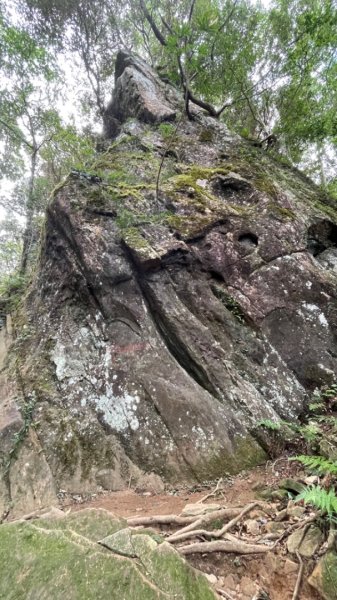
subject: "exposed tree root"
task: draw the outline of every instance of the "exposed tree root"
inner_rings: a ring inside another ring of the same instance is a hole
[[[297,600],[298,598],[301,585],[304,567],[304,564],[302,559],[298,551],[297,550],[296,554],[299,561],[299,565],[300,565],[299,569],[296,583],[292,598],[292,600]]]
[[[212,491],[197,501],[197,504],[201,504],[207,500],[208,499],[215,496],[218,492],[221,492],[221,490],[220,486],[223,481],[223,478],[220,478],[218,481],[216,486],[213,491]]]
[[[189,526],[191,529],[186,528],[175,533],[168,537],[167,540],[172,543],[180,541],[187,539],[191,537],[201,536],[211,538],[220,538],[240,521],[242,517],[261,504],[257,502],[246,506],[241,512],[220,529],[211,531],[203,529],[196,529]],[[217,520],[219,517],[218,513],[221,511],[215,511],[204,516],[203,524],[210,521],[209,516],[213,515],[212,521]],[[197,526],[197,523],[201,521],[201,519],[198,520],[200,521],[196,521],[195,526]],[[207,521],[205,517],[208,517]]]
[[[243,508],[224,508],[214,512],[208,513],[201,518],[193,516],[163,515],[156,515],[148,517],[145,516],[141,517],[135,517],[127,519],[127,524],[130,526],[137,526],[141,525],[146,526],[158,524],[177,525],[184,525],[188,526],[192,525],[195,528],[221,518],[233,518],[240,514]]]
[[[279,535],[275,538],[274,532],[259,536],[253,536],[253,543],[246,539],[241,538],[239,532],[229,533],[235,527],[254,509],[259,507],[272,518],[276,516],[274,508],[263,502],[253,502],[243,507],[223,508],[201,515],[162,515],[131,518],[127,519],[128,525],[132,527],[155,526],[155,525],[182,526],[182,528],[166,537],[166,541],[175,545],[178,552],[184,556],[199,554],[204,555],[217,552],[241,555],[260,555],[275,551],[276,547],[295,530],[301,530],[303,539],[311,523],[317,519],[317,514],[307,517],[301,522],[293,523]],[[293,593],[292,600],[298,600],[304,572],[304,563],[297,550],[299,568],[296,583]],[[215,588],[218,597],[228,600],[233,600],[231,594],[220,587]],[[336,542],[336,530],[331,530],[329,540],[331,546]],[[211,525],[218,521],[226,523],[219,529],[212,530]],[[213,492],[202,499],[200,504],[220,489],[220,479]]]
[[[251,554],[257,554],[269,552],[272,548],[269,546],[252,544],[248,544],[239,540],[234,541],[224,540],[215,540],[217,541],[194,543],[177,548],[181,554],[185,555],[197,553],[206,554],[204,553],[220,552],[240,554],[244,555]]]
[[[296,523],[286,529],[282,533],[276,540],[273,546],[274,549],[284,538],[289,536],[291,532],[297,529],[303,529],[300,543],[302,542],[305,534],[310,524],[314,522],[317,518],[317,515],[310,517],[309,517],[302,522]],[[266,536],[263,538],[266,539]]]

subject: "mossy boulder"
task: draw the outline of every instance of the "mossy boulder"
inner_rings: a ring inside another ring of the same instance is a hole
[[[337,594],[337,555],[335,551],[330,551],[323,555],[319,560],[313,572],[308,580],[309,584],[316,590],[317,590],[324,600],[336,600]]]
[[[151,536],[131,531],[134,550],[132,554],[124,555],[122,545],[111,550],[99,540],[106,534],[129,532],[122,520],[117,518],[103,510],[87,509],[60,519],[15,522],[0,526],[0,566],[1,596],[7,600],[26,600],[30,598],[61,600],[104,600],[108,598],[115,600],[163,600],[170,595],[178,600],[214,600],[215,596],[206,578],[187,564],[173,548],[165,543],[159,544]]]

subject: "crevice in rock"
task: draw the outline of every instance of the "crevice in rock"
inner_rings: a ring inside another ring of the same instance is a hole
[[[190,254],[187,249],[174,249],[165,254],[161,260],[161,266],[179,265],[185,267],[187,267],[191,262],[191,258]]]
[[[213,179],[212,183],[212,187],[217,191],[223,194],[227,195],[227,194],[231,195],[233,191],[236,192],[241,192],[253,189],[252,188],[252,185],[245,179],[239,175],[234,173],[226,175],[216,175]]]
[[[208,272],[212,279],[213,279],[219,282],[224,283],[225,281],[223,276],[220,272],[213,270],[208,270]]]
[[[249,278],[257,272],[262,269],[271,265],[276,261],[282,258],[290,257],[294,255],[303,253],[305,252],[305,248],[303,246],[303,248],[282,254],[277,255],[267,261],[261,257],[263,264],[260,264],[253,268],[252,269],[250,273],[247,281],[249,281]],[[231,283],[230,286],[235,287]],[[238,291],[242,291],[238,288],[237,287]]]
[[[97,298],[91,283],[90,282],[85,269],[83,265],[83,261],[78,249],[77,245],[69,234],[66,228],[61,224],[61,220],[49,210],[47,212],[47,216],[50,222],[51,228],[56,231],[60,234],[61,238],[65,239],[69,246],[74,256],[76,262],[76,266],[79,272],[82,276],[86,284],[86,288],[89,296],[92,300],[97,309],[101,312],[102,316],[105,318],[103,310]],[[71,225],[69,222],[69,228],[71,231]]]
[[[317,257],[329,248],[337,248],[337,225],[328,220],[324,219],[313,224],[309,228],[307,234],[307,251],[315,257]]]
[[[157,327],[157,329],[165,345],[171,354],[188,375],[199,385],[218,400],[220,399],[219,393],[210,380],[207,373],[201,364],[197,362],[190,352],[188,348],[179,337],[171,324],[161,310],[152,291],[144,280],[142,283],[142,290],[145,297],[153,319]]]
[[[161,338],[164,344],[174,358],[187,374],[199,385],[218,400],[221,400],[220,394],[210,380],[206,371],[202,365],[195,360],[188,348],[180,338],[172,325],[162,311],[161,307],[149,285],[143,275],[140,273],[132,254],[126,244],[123,243],[127,255],[133,267],[136,279],[139,285],[154,323]]]
[[[99,216],[101,216],[109,218],[116,218],[117,214],[117,212],[113,210],[114,211],[108,211],[100,209],[91,208],[87,208],[86,211],[87,213]]]
[[[240,305],[237,300],[226,291],[222,286],[211,284],[210,288],[213,294],[225,307],[233,316],[238,322],[242,324],[246,323],[247,319]]]

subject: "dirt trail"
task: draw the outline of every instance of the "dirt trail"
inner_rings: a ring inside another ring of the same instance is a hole
[[[138,493],[132,490],[127,490],[110,493],[104,493],[93,499],[83,503],[70,505],[72,510],[77,510],[88,507],[97,508],[103,508],[112,512],[118,516],[125,517],[138,516],[142,515],[147,516],[162,514],[179,514],[187,503],[194,503],[199,501],[211,491],[212,487],[195,486],[194,488],[183,488],[156,495],[147,495],[148,493]],[[258,483],[264,483],[267,479],[271,481],[275,478],[265,467],[260,467],[247,474],[242,474],[236,477],[224,481],[224,487],[223,494],[217,496],[216,500],[211,498],[209,502],[218,502],[227,506],[236,505],[243,505],[256,499],[256,493],[251,487]],[[193,491],[199,487],[201,491]]]
[[[298,567],[296,556],[287,554],[285,546],[281,543],[277,550],[264,555],[238,556],[233,554],[215,553],[204,555],[195,554],[188,557],[189,563],[208,574],[217,577],[217,582],[228,594],[228,598],[234,600],[291,600],[297,579]],[[102,508],[122,517],[180,514],[186,504],[199,502],[211,491],[212,487],[195,486],[191,488],[182,488],[155,495],[128,490],[111,493],[104,493],[84,503],[70,504],[70,509],[76,511],[87,507]],[[286,457],[277,461],[225,480],[220,494],[215,498],[209,498],[206,503],[218,503],[225,507],[243,506],[257,499],[256,488],[263,485],[276,487],[279,480],[293,474],[295,466],[289,464]],[[307,577],[313,568],[313,561],[308,561],[305,566],[305,572],[298,600],[319,600],[319,597],[307,583]],[[254,596],[257,587],[268,595]],[[156,527],[164,533],[169,527]]]

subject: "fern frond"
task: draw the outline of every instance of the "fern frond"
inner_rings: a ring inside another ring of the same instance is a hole
[[[332,487],[328,492],[324,489],[317,485],[318,486],[311,486],[306,488],[295,498],[295,502],[303,501],[305,505],[306,504],[310,504],[324,514],[328,515],[329,517],[333,517],[333,515],[337,514],[337,497]]]
[[[329,387],[331,388],[326,389],[321,392],[322,397],[327,398],[325,399],[335,398],[337,395],[337,384],[333,384]]]
[[[320,428],[317,424],[318,423],[310,422],[309,423],[299,428],[299,432],[303,439],[307,441],[308,442],[312,442],[322,435],[322,432]]]
[[[322,402],[316,402],[309,404],[309,409],[311,412],[324,411],[325,409],[325,404]]]
[[[257,426],[261,426],[271,430],[275,430],[276,431],[280,430],[283,423],[281,422],[283,421],[274,421],[267,419],[261,419],[257,424]]]
[[[337,474],[337,463],[329,460],[321,456],[314,456],[300,455],[291,458],[288,460],[295,460],[299,462],[312,471],[316,472],[317,474],[322,475],[330,474],[335,475]]]

